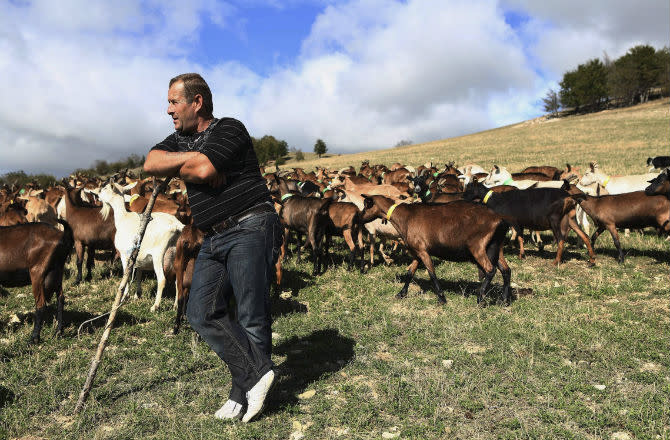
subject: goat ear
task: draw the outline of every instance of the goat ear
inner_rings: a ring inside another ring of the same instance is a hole
[[[494,167],[496,171],[496,172],[500,172],[500,169],[498,165],[494,165]]]
[[[569,163],[566,163],[566,168],[567,172],[571,172],[572,171],[571,166]]]

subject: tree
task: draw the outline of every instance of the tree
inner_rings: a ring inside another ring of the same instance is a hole
[[[303,161],[305,158],[304,154],[301,150],[297,150],[295,153],[295,160],[298,161]]]
[[[560,83],[561,89],[559,93],[562,107],[573,107],[576,112],[585,107],[591,110],[599,110],[608,99],[607,76],[607,70],[602,62],[598,59],[593,59],[584,64],[580,64],[576,70],[570,71],[564,74],[563,79]]]
[[[286,141],[276,139],[274,136],[266,135],[259,139],[252,138],[253,146],[258,160],[260,164],[264,164],[271,160],[277,160],[288,154],[288,145]]]
[[[327,147],[324,141],[318,138],[314,146],[314,152],[319,156],[317,157],[321,158],[321,156],[327,152]]]
[[[401,147],[414,144],[413,143],[413,141],[409,140],[401,140],[394,146],[397,147]]]
[[[608,84],[611,94],[624,104],[631,105],[637,102],[646,102],[653,87],[661,86],[668,81],[663,72],[667,72],[665,64],[667,49],[657,51],[650,45],[639,45],[632,48],[624,55],[614,62],[608,78]]]
[[[558,112],[560,105],[559,97],[556,91],[552,89],[550,89],[542,100],[544,104],[544,111],[551,113],[554,117],[558,117]]]

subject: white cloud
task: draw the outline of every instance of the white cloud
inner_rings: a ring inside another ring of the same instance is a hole
[[[294,62],[262,77],[240,62],[221,60],[215,65],[199,66],[192,56],[205,20],[222,28],[235,28],[244,21],[242,2],[208,0],[185,2],[157,0],[135,1],[43,0],[23,4],[6,3],[0,16],[0,76],[7,81],[0,120],[0,173],[21,168],[28,172],[52,172],[61,175],[76,168],[88,166],[96,159],[115,160],[133,153],[143,153],[172,130],[164,109],[168,78],[186,71],[201,71],[212,87],[216,114],[240,117],[254,137],[270,133],[303,150],[311,150],[317,137],[326,140],[330,151],[344,152],[393,146],[399,140],[427,141],[480,130],[533,117],[539,112],[538,101],[565,71],[606,51],[613,59],[638,42],[660,47],[668,42],[668,2],[591,1],[538,2],[527,0],[414,0],[400,1],[374,0],[326,1],[293,0],[292,6],[303,2],[324,5]],[[512,9],[529,15],[529,21],[514,29],[505,22],[505,11]],[[260,4],[287,7],[272,0],[253,0]]]

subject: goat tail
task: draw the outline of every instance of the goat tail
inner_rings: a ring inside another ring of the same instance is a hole
[[[502,244],[506,238],[508,232],[511,227],[510,223],[503,219],[502,218],[496,227],[493,235],[491,241],[500,243],[502,246]]]
[[[68,222],[62,219],[57,219],[58,223],[59,223],[64,227],[63,234],[58,244],[57,249],[60,249],[51,254],[54,259],[54,254],[59,253],[65,261],[69,256],[73,248],[74,244],[73,231],[71,227]]]

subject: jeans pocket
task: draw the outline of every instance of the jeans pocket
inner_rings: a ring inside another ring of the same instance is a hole
[[[272,217],[273,213],[264,213],[262,214],[258,214],[244,220],[235,227],[241,231],[262,231],[268,228],[270,221]]]

